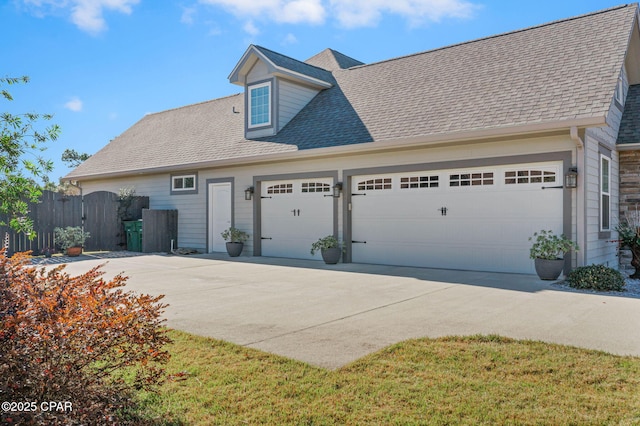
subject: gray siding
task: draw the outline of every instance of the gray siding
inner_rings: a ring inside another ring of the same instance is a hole
[[[198,193],[191,195],[170,195],[170,173],[81,182],[85,193],[101,190],[109,190],[117,193],[119,188],[127,186],[135,186],[137,195],[149,196],[151,209],[178,209],[178,247],[193,248],[203,252],[207,251],[207,179],[217,179],[234,178],[234,222],[236,227],[249,233],[251,238],[246,242],[243,254],[249,256],[253,254],[253,239],[254,201],[245,201],[244,196],[244,189],[254,185],[254,176],[262,176],[310,173],[316,171],[336,171],[339,181],[344,181],[344,170],[423,163],[465,160],[472,157],[479,160],[499,157],[575,150],[575,145],[567,133],[566,137],[531,138],[522,140],[511,140],[504,142],[491,142],[471,145],[425,148],[393,152],[365,153],[358,155],[289,162],[278,162],[256,165],[214,169],[203,169],[198,171]],[[344,226],[344,195],[338,199],[338,234],[341,239]]]
[[[619,155],[615,148],[619,128],[622,117],[623,107],[613,100],[607,118],[608,126],[587,129],[585,135],[585,184],[587,193],[585,198],[586,238],[585,264],[602,264],[616,268],[618,264],[617,251],[617,245],[609,241],[615,238],[615,227],[618,223],[619,199]],[[611,232],[606,233],[600,232],[600,154],[611,152],[610,189],[611,211]],[[624,95],[628,90],[628,82],[626,78],[626,74],[623,69],[622,74],[624,86]]]
[[[119,189],[125,187],[134,187],[137,195],[149,196],[149,209],[169,210],[174,209],[179,210],[178,220],[179,236],[179,246],[193,248],[204,251],[206,247],[206,224],[205,220],[206,210],[206,184],[201,175],[198,176],[198,194],[170,195],[170,174],[162,174],[148,175],[89,182],[81,182],[84,195],[100,190],[107,190],[118,193]]]
[[[281,79],[279,82],[279,91],[278,106],[279,110],[278,123],[278,128],[281,129],[297,114],[301,111],[304,106],[314,98],[318,91],[307,87],[295,84],[286,80]]]

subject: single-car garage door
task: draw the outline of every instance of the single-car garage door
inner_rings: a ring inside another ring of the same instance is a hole
[[[534,273],[533,261],[529,259],[530,235],[542,229],[549,229],[561,234],[563,230],[562,162],[551,162],[505,166],[357,176],[352,177],[351,215],[352,229],[352,258],[354,262],[469,270],[527,273]]]
[[[262,255],[266,256],[308,259],[321,259],[319,252],[312,256],[310,252],[311,244],[320,238],[334,233],[334,199],[331,195],[333,178],[313,178],[309,179],[271,181],[262,182],[261,188],[261,233]]]

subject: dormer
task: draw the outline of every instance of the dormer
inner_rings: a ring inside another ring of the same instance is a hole
[[[331,72],[320,68],[288,57],[259,46],[251,45],[244,54],[232,72],[229,77],[230,82],[245,87],[245,137],[249,139],[275,135],[320,91],[332,87],[334,80]]]

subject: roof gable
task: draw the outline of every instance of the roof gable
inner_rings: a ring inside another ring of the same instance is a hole
[[[298,81],[317,88],[327,88],[332,86],[333,79],[330,72],[312,65],[302,62],[260,46],[250,45],[249,47],[233,70],[229,77],[231,83],[245,86],[245,78],[257,61],[261,61],[266,64],[271,75],[284,76],[295,81]]]
[[[332,72],[341,69],[346,69],[365,64],[334,50],[328,48],[308,59],[304,62],[306,63]]]

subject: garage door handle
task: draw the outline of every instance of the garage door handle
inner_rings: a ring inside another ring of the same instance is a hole
[[[272,240],[272,237],[261,237],[261,240]]]
[[[542,189],[562,189],[565,187],[561,185],[559,186],[543,186]]]
[[[351,196],[366,196],[366,193],[352,193]]]
[[[364,244],[368,243],[365,241],[358,241],[352,240],[351,243]]]

